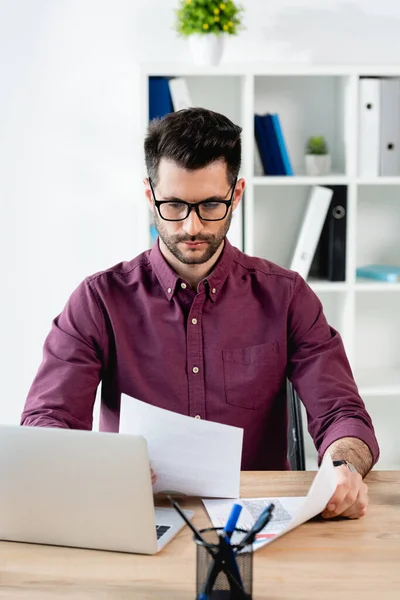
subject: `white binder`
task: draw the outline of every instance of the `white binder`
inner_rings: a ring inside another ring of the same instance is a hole
[[[238,248],[239,250],[244,251],[243,242],[243,203],[244,199],[242,199],[235,211],[233,213],[231,224],[228,232],[227,237],[232,245]]]
[[[315,186],[312,190],[295,249],[291,263],[290,269],[296,271],[305,279],[307,278],[329,207],[333,194],[333,190],[320,186]]]
[[[169,86],[174,112],[182,109],[186,109],[193,106],[188,87],[186,79],[182,77],[177,77],[169,79]]]
[[[396,176],[400,174],[400,79],[392,78],[381,79],[381,115],[380,122],[381,126],[380,137],[380,175],[385,176]]]
[[[378,177],[380,173],[380,125],[381,103],[381,80],[378,78],[361,78],[359,84],[359,177]]]

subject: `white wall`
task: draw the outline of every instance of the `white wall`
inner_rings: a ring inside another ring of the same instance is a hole
[[[173,29],[175,0],[0,0],[0,263],[2,276],[0,286],[0,324],[1,328],[0,371],[1,382],[0,423],[18,422],[28,388],[40,362],[43,341],[53,318],[62,308],[72,290],[86,275],[132,257],[143,249],[145,237],[140,228],[140,217],[144,208],[143,200],[134,196],[135,180],[139,175],[136,150],[141,142],[135,124],[135,106],[139,99],[134,70],[138,60],[189,60],[185,41],[178,39]],[[246,31],[228,43],[225,61],[252,61],[342,63],[395,63],[400,55],[400,6],[397,1],[360,0],[352,2],[341,0],[247,0],[246,5]]]

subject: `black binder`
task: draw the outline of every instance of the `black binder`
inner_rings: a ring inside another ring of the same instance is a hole
[[[331,281],[345,281],[346,277],[346,242],[347,220],[347,186],[324,186],[333,190],[333,195],[310,270],[310,276]]]

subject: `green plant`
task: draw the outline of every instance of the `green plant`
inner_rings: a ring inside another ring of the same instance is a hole
[[[205,34],[212,33],[218,35],[224,33],[235,35],[242,27],[241,19],[242,19],[243,8],[235,3],[231,0],[220,2],[216,0],[180,0],[180,6],[176,12],[177,16],[176,27],[177,32],[183,36],[187,36],[200,33]]]
[[[308,138],[306,146],[306,154],[320,155],[324,155],[328,154],[328,147],[325,138],[322,136],[312,136]]]

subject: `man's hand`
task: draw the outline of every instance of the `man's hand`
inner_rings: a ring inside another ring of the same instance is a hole
[[[337,474],[337,487],[325,510],[322,512],[322,516],[327,519],[339,516],[347,517],[351,519],[356,519],[366,515],[368,504],[368,490],[367,486],[363,481],[359,473],[350,471],[346,465],[335,467]]]
[[[153,486],[156,483],[157,479],[157,477],[155,473],[151,467],[151,481]]]

